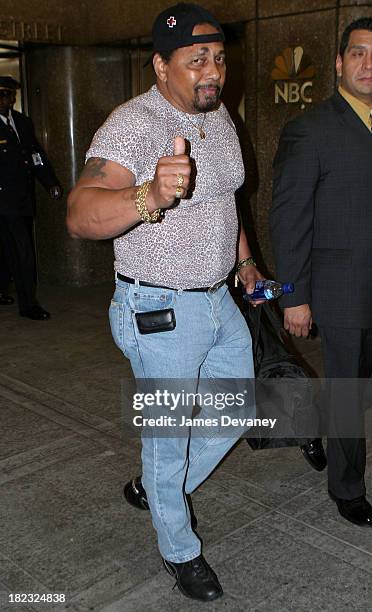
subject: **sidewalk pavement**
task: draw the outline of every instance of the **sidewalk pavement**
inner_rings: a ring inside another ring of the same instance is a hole
[[[0,608],[3,612],[30,610],[53,612],[117,612],[217,610],[274,612],[316,610],[328,611],[372,610],[372,531],[353,526],[342,519],[327,494],[326,471],[318,474],[305,462],[298,448],[270,450],[253,452],[243,440],[192,498],[206,557],[219,576],[225,592],[224,598],[205,605],[185,598],[173,586],[174,580],[163,570],[149,514],[125,504],[121,493],[124,482],[140,472],[140,443],[127,426],[120,398],[134,389],[130,367],[111,340],[106,314],[113,287],[106,285],[84,289],[42,288],[39,292],[42,305],[53,313],[50,321],[32,321],[18,317],[16,307],[0,307],[0,403]],[[319,340],[300,340],[295,345],[312,367],[321,374]],[[64,594],[66,603],[11,603],[10,597],[19,594]],[[372,493],[372,467],[366,473],[367,489]]]

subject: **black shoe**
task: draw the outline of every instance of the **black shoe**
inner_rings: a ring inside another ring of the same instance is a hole
[[[215,573],[206,561],[202,554],[190,561],[182,563],[174,563],[163,559],[164,566],[168,573],[176,579],[176,585],[184,596],[201,601],[211,601],[223,596],[223,590]]]
[[[137,477],[127,483],[124,487],[123,494],[127,502],[131,505],[139,509],[149,510],[149,505],[147,499],[146,492],[142,485],[141,477]],[[197,527],[197,520],[194,514],[193,510],[190,496],[187,496],[190,511],[191,519],[191,526],[194,531]]]
[[[35,305],[30,308],[29,309],[20,311],[20,316],[29,318],[33,320],[46,320],[50,319],[50,313],[43,309],[40,305]]]
[[[364,495],[351,500],[347,500],[335,497],[330,491],[329,493],[331,499],[337,503],[338,510],[342,517],[354,524],[361,526],[372,527],[372,506],[366,499]]]
[[[149,510],[149,507],[146,494],[141,482],[141,478],[138,477],[128,482],[124,487],[123,493],[126,500],[129,504],[135,507],[140,509]]]
[[[14,304],[14,299],[13,297],[6,294],[0,292],[0,305],[2,305],[6,306]]]
[[[308,462],[315,470],[320,471],[324,470],[327,465],[327,460],[323,446],[321,438],[316,438],[307,443],[300,447],[304,457]]]

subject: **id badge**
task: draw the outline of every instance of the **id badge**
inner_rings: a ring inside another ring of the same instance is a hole
[[[32,155],[33,162],[34,166],[43,165],[42,157],[41,157],[40,153],[34,152]]]

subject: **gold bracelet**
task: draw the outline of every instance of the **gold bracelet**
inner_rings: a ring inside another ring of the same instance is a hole
[[[256,266],[256,263],[253,257],[248,257],[248,258],[240,260],[237,265],[236,268],[236,273],[238,273],[242,267],[244,267],[248,265],[251,265]]]
[[[153,181],[145,181],[142,185],[138,187],[134,203],[135,203],[138,213],[142,221],[149,223],[154,223],[160,221],[164,215],[164,211],[160,208],[155,210],[154,212],[150,213],[146,205],[146,198],[150,187]]]
[[[235,287],[238,287],[239,281],[239,277],[238,275],[241,268],[250,265],[256,266],[256,263],[252,256],[248,258],[244,259],[243,259],[239,261],[236,267],[235,274]]]

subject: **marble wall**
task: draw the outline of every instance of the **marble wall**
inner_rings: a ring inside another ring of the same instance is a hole
[[[76,43],[82,43],[87,39],[85,14],[86,3],[77,0],[32,0],[0,0],[0,40],[18,40],[26,43],[30,41],[37,42],[63,43],[67,44]]]
[[[0,39],[6,39],[39,42],[49,41],[53,43],[70,44],[100,44],[126,40],[135,37],[149,36],[151,32],[151,25],[156,15],[162,10],[176,2],[171,0],[92,0],[86,1],[70,0],[18,0],[0,0]],[[256,11],[256,0],[202,0],[201,4],[213,11],[222,23],[245,21],[255,17]]]
[[[39,138],[46,150],[64,190],[64,198],[59,201],[52,201],[39,185],[37,193],[36,233],[40,281],[52,284],[81,286],[98,283],[113,277],[112,241],[93,242],[84,240],[73,240],[68,236],[65,224],[67,194],[76,181],[84,165],[85,154],[94,133],[115,106],[130,97],[130,68],[128,51],[114,47],[82,47],[48,46],[29,50],[27,54],[28,94],[29,109]]]
[[[286,122],[295,115],[305,112],[312,105],[332,95],[336,87],[335,61],[340,37],[346,25],[358,17],[372,14],[372,3],[342,2],[340,7],[330,0],[309,0],[306,4],[306,10],[298,11],[299,6],[304,7],[304,3],[293,0],[259,0],[258,5],[258,14],[253,23],[247,23],[246,30],[246,122],[253,143],[257,161],[259,187],[256,195],[251,198],[251,202],[260,252],[258,256],[269,274],[275,275],[268,229],[268,218],[271,201],[271,188],[272,164],[281,130]],[[284,81],[273,81],[272,74],[276,59],[281,56],[286,49],[291,49],[284,54],[288,59],[295,48],[302,47],[303,53],[302,61],[296,74]],[[278,92],[275,100],[275,88],[276,84],[283,92],[287,81],[287,101]],[[301,87],[306,83],[312,83],[304,89],[305,100],[301,99]]]

